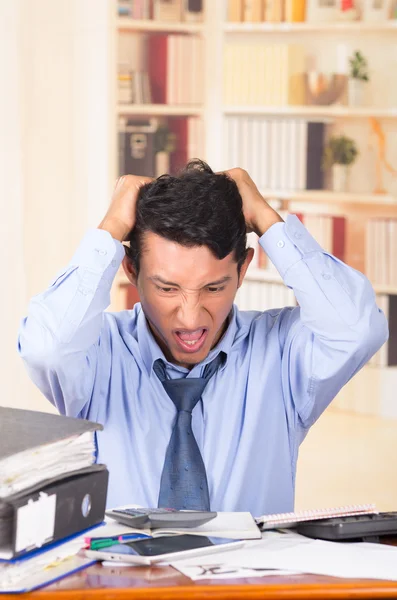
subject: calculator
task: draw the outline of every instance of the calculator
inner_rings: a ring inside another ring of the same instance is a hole
[[[397,512],[381,512],[376,514],[371,514],[351,516],[344,516],[318,520],[306,521],[298,524],[296,530],[299,533],[307,537],[333,541],[354,540],[361,540],[376,541],[380,536],[397,535]]]
[[[195,528],[208,522],[217,516],[217,512],[205,511],[181,511],[176,509],[160,508],[140,508],[132,507],[128,508],[113,509],[106,511],[106,515],[111,518],[124,525],[134,528],[149,528],[153,529],[160,528]]]

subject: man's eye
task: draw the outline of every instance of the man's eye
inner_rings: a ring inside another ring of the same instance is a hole
[[[162,292],[167,293],[175,292],[175,288],[167,287],[156,286],[158,290]]]
[[[225,288],[225,286],[221,286],[217,287],[209,287],[207,288],[209,292],[214,293],[223,291]]]

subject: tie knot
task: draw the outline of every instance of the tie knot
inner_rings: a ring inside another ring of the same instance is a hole
[[[177,410],[180,411],[186,411],[191,413],[201,397],[207,382],[207,380],[203,378],[184,378],[180,379],[163,381],[164,388],[171,399],[174,403]]]
[[[204,370],[203,377],[197,378],[193,378],[167,379],[166,369],[163,361],[159,359],[154,363],[153,368],[157,376],[162,383],[168,395],[174,403],[178,411],[183,411],[192,412],[197,403],[201,397],[207,383],[221,365],[225,359],[225,354],[221,351],[216,358],[206,365]]]

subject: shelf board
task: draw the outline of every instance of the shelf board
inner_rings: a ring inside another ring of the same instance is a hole
[[[391,108],[365,107],[351,107],[335,105],[327,106],[320,106],[316,105],[310,106],[259,106],[224,106],[223,111],[224,115],[251,115],[298,116],[312,118],[364,118],[368,117],[387,118],[397,118],[397,109]]]
[[[391,20],[380,22],[364,22],[360,21],[340,22],[326,22],[272,23],[265,22],[261,23],[225,23],[223,29],[227,33],[273,33],[277,34],[282,33],[347,33],[397,33],[397,19],[389,19]]]
[[[393,295],[397,295],[397,287],[395,286],[388,285],[384,284],[385,285],[379,284],[373,284],[373,287],[376,293],[379,294]]]
[[[204,32],[204,27],[202,23],[170,22],[151,20],[140,20],[121,17],[117,19],[117,27],[119,31],[152,32],[170,32],[192,34],[200,34]]]
[[[391,206],[389,205],[397,206],[397,198],[390,195],[382,195],[359,193],[337,193],[330,191],[323,190],[315,191],[317,190],[288,191],[264,189],[260,193],[266,198],[292,201],[311,202],[318,202],[334,204],[371,204],[379,206],[384,205]]]
[[[176,105],[154,104],[121,104],[117,106],[117,112],[119,116],[139,115],[154,116],[202,116],[204,111],[203,106]]]

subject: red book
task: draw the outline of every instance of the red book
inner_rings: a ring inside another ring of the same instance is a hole
[[[339,259],[343,261],[344,260],[345,252],[346,221],[344,217],[339,217],[333,216],[333,255]]]
[[[152,102],[156,104],[167,104],[167,82],[168,48],[168,36],[164,34],[149,35],[147,50],[148,48],[148,69],[152,98]]]

